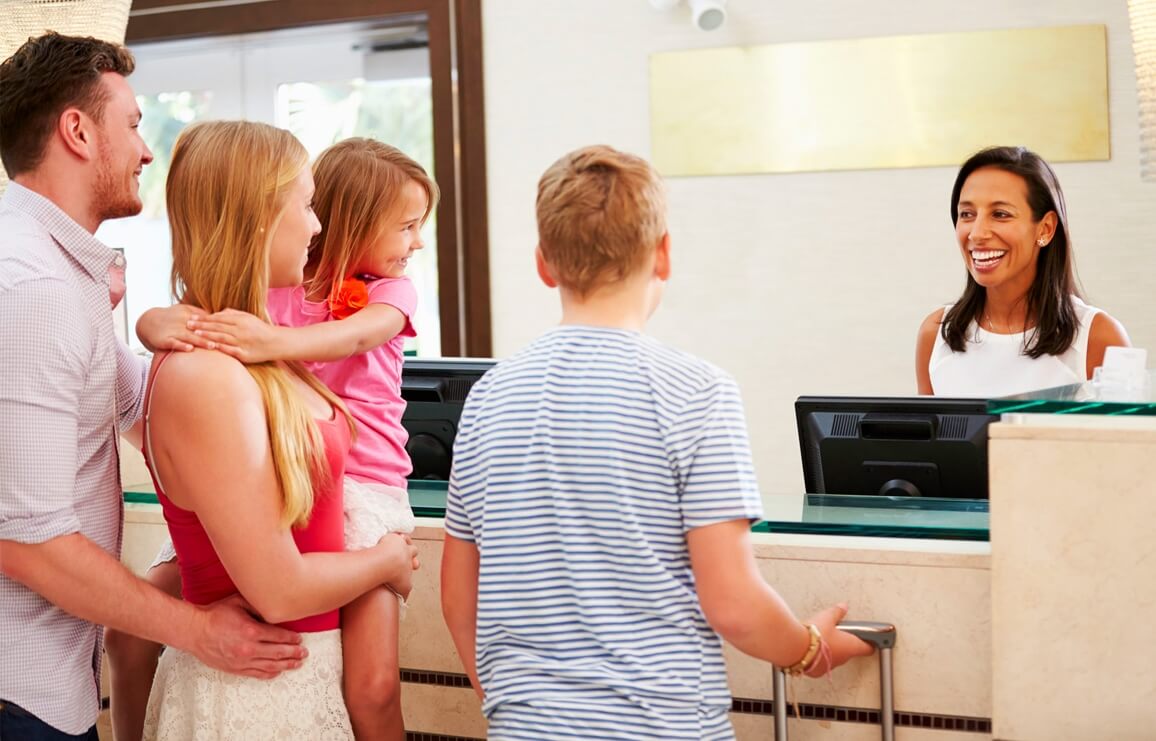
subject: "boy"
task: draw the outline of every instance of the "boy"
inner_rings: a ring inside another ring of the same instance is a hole
[[[749,524],[762,511],[737,386],[722,370],[641,334],[671,272],[663,184],[645,160],[598,145],[567,154],[547,170],[539,184],[537,269],[545,285],[561,290],[562,324],[489,372],[470,393],[456,439],[447,510],[442,576],[443,613],[472,682],[483,694],[491,739],[731,739],[729,695],[719,633],[742,651],[801,673],[820,674],[871,647],[834,629],[847,608],[836,605],[802,625],[758,573],[749,539]]]

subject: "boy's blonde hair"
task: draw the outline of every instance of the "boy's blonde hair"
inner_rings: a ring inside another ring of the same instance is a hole
[[[546,170],[539,182],[536,206],[540,251],[561,286],[585,296],[601,285],[622,279],[638,267],[666,232],[666,210],[665,189],[657,173],[645,159],[601,145],[582,148],[565,155]]]
[[[319,156],[313,167],[315,185],[314,210],[324,230],[312,240],[307,270],[313,285],[326,286],[333,296],[341,283],[364,257],[388,223],[400,213],[402,191],[410,181],[418,182],[427,195],[427,206],[422,218],[423,225],[436,206],[439,196],[438,186],[419,164],[395,147],[367,138],[350,138],[332,145]]]
[[[181,300],[211,313],[230,308],[245,311],[268,320],[266,307],[269,273],[269,254],[274,233],[285,210],[289,188],[309,162],[305,148],[288,132],[265,124],[241,121],[216,121],[192,124],[180,134],[175,144],[166,186],[166,199],[172,234],[172,289]],[[265,363],[245,365],[259,386],[265,403],[273,461],[283,498],[282,524],[300,526],[307,524],[313,505],[315,487],[327,483],[328,470],[323,439],[310,411],[290,378],[291,371],[344,413],[352,431],[352,421],[340,400],[298,363]]]

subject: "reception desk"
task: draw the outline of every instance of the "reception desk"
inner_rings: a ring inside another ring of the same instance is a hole
[[[803,617],[843,599],[851,603],[850,618],[890,620],[897,624],[900,636],[894,655],[898,739],[944,741],[990,738],[990,555],[986,501],[902,503],[896,507],[875,498],[816,497],[799,494],[767,497],[767,519],[753,526],[756,555],[762,573]],[[401,632],[403,699],[407,728],[424,739],[484,739],[487,727],[440,614],[438,581],[443,539],[444,484],[416,481],[410,493],[419,524],[414,535],[422,563]],[[836,670],[830,680],[793,680],[792,694],[801,718],[790,719],[791,739],[878,739],[880,731],[877,660],[868,659]],[[727,648],[727,662],[734,701],[732,717],[739,739],[772,739],[772,678],[770,666]],[[126,493],[126,530],[124,560],[137,571],[148,566],[166,532],[158,504],[145,486]]]
[[[760,571],[802,617],[843,599],[850,603],[849,619],[892,621],[899,628],[893,663],[897,738],[903,741],[1156,739],[1156,650],[1148,629],[1156,595],[1156,540],[1149,534],[1156,519],[1156,418],[1116,408],[1097,408],[1072,400],[1067,407],[992,407],[1005,416],[989,428],[990,512],[986,502],[903,501],[896,503],[798,494],[767,498],[767,521],[755,524],[753,538]],[[411,496],[419,519],[415,538],[423,563],[402,629],[403,702],[408,729],[422,739],[483,739],[487,729],[440,614],[438,579],[444,534],[438,486],[417,483]],[[880,737],[878,671],[873,657],[841,667],[827,680],[796,680],[792,691],[801,717],[790,720],[791,740],[828,739],[873,741]],[[734,701],[732,718],[739,740],[773,739],[771,668],[727,647],[728,674]],[[126,493],[125,561],[138,570],[148,564],[165,532],[162,517],[146,490]]]

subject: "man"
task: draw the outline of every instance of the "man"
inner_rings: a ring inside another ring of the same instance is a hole
[[[0,738],[41,739],[96,738],[103,625],[186,650],[214,668],[265,678],[298,666],[305,655],[297,634],[253,621],[238,598],[202,609],[173,598],[138,579],[118,562],[123,527],[117,431],[129,432],[139,419],[147,367],[114,337],[110,303],[117,302],[119,256],[92,236],[102,221],[139,213],[138,176],[153,157],[137,130],[141,115],[126,77],[134,68],[132,54],[117,44],[50,33],[30,40],[0,66],[0,158],[12,181],[0,202],[0,457]]]

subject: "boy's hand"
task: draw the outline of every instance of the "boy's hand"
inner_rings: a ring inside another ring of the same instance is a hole
[[[215,349],[215,342],[194,333],[189,326],[190,321],[203,315],[200,309],[182,304],[175,304],[167,308],[151,308],[141,316],[136,325],[136,333],[143,345],[151,352],[167,350],[178,351],[190,351],[196,348]]]
[[[808,622],[814,624],[819,630],[829,650],[829,664],[822,655],[812,665],[806,674],[811,677],[818,677],[856,657],[872,655],[874,647],[870,644],[849,633],[836,629],[838,624],[846,614],[848,607],[847,603],[840,603],[816,614]]]
[[[214,343],[217,349],[247,364],[280,359],[286,357],[280,346],[281,329],[249,313],[232,309],[227,309],[189,322],[189,327],[196,335]]]
[[[401,533],[386,533],[375,546],[389,565],[389,572],[391,576],[385,580],[385,585],[406,600],[412,589],[413,572],[420,568],[417,548],[413,544],[409,535]]]

